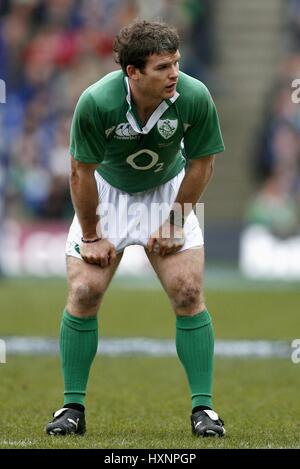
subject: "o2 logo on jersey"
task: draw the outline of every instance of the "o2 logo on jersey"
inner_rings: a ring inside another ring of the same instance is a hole
[[[153,168],[153,172],[158,172],[163,170],[164,166],[164,162],[159,162],[159,155],[155,152],[151,150],[147,149],[142,149],[137,152],[128,156],[126,160],[127,162],[133,169],[138,170],[148,170]],[[142,159],[138,157],[144,157],[145,154],[148,155],[148,160],[147,164],[139,162],[139,164],[136,162]]]
[[[157,128],[160,134],[164,139],[168,139],[172,137],[175,133],[177,129],[178,125],[178,120],[176,119],[173,120],[169,119],[160,119],[157,124]]]

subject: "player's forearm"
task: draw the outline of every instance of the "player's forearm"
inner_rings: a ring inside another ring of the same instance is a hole
[[[175,210],[181,207],[181,213],[187,216],[203,194],[213,174],[213,170],[214,156],[209,156],[200,159],[191,161],[190,165],[186,172],[184,179],[183,179],[177,196],[174,205],[174,210]]]
[[[98,199],[98,192],[94,175],[95,165],[87,165],[73,161],[70,179],[70,186],[73,205],[82,229],[83,238],[89,240],[99,237],[100,233],[97,233],[97,224],[99,220],[99,216],[97,215]]]

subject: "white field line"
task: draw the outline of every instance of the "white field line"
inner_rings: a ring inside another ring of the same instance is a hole
[[[98,354],[109,356],[138,355],[144,355],[161,357],[164,356],[176,356],[175,340],[134,337],[131,338],[110,338],[112,339],[101,338],[98,345]],[[216,356],[227,357],[259,357],[264,358],[273,357],[282,358],[291,356],[292,351],[290,343],[282,341],[252,340],[217,340],[215,344],[215,352]],[[58,354],[58,339],[43,337],[29,337],[11,336],[9,337],[3,337],[6,347],[7,356],[12,355],[25,355],[29,354],[40,355],[54,355]]]

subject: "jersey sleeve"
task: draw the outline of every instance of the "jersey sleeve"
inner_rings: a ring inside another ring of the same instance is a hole
[[[216,153],[223,152],[225,149],[221,132],[219,120],[216,108],[212,98],[207,88],[202,84],[201,93],[197,92],[193,100],[191,121],[193,122],[191,124],[187,129],[184,136],[184,145],[186,157],[189,159],[196,159],[205,156],[212,155]]]
[[[95,104],[92,96],[88,93],[83,93],[80,98],[76,106],[71,125],[70,142],[70,153],[75,159],[85,163],[101,163],[104,157],[105,145],[105,134],[99,111],[98,110]]]

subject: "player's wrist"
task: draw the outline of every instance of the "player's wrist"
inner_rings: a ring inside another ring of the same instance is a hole
[[[81,242],[86,244],[93,243],[94,243],[101,240],[103,238],[99,237],[89,238],[81,237]]]

